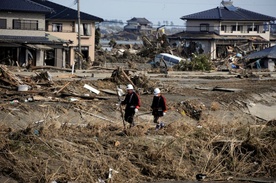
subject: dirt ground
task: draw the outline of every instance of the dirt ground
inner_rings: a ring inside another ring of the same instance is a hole
[[[255,178],[264,182],[269,178],[275,181],[276,174],[275,117],[276,95],[276,79],[270,76],[260,75],[255,77],[241,78],[236,76],[202,73],[198,75],[160,75],[147,75],[146,83],[138,82],[136,86],[141,98],[142,105],[135,119],[137,125],[130,129],[124,130],[123,122],[118,105],[118,97],[115,92],[118,85],[124,90],[128,81],[115,81],[110,77],[99,79],[79,76],[72,78],[53,77],[53,81],[35,81],[29,76],[20,76],[22,80],[32,83],[31,89],[25,92],[19,92],[13,87],[1,85],[0,108],[1,123],[0,138],[0,178],[6,182],[99,182],[139,182],[195,180],[195,175],[199,173],[206,173],[208,181],[244,180],[251,181]],[[165,129],[156,130],[150,112],[150,107],[153,95],[152,94],[154,87],[159,87],[167,100],[169,110],[162,120],[165,124]],[[85,83],[100,91],[98,95],[84,88]]]

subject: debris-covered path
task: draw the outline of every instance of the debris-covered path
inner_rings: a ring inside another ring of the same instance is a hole
[[[276,101],[276,81],[274,77],[255,78],[219,77],[215,75],[209,76],[189,75],[189,77],[179,77],[173,76],[165,77],[156,75],[149,78],[141,75],[134,80],[132,76],[128,75],[137,87],[141,97],[142,105],[136,117],[136,126],[124,132],[122,118],[117,103],[116,86],[123,88],[129,82],[125,76],[119,82],[110,77],[112,72],[106,74],[106,78],[96,79],[89,76],[72,76],[61,73],[42,72],[33,76],[18,76],[6,70],[7,75],[1,75],[0,136],[0,180],[8,180],[12,182],[100,182],[140,182],[196,180],[196,174],[203,173],[207,175],[206,181],[246,180],[247,176],[260,179],[267,178],[275,178],[275,117],[273,112]],[[162,130],[156,130],[150,112],[153,88],[159,86],[167,100],[169,109],[167,114],[164,118],[165,126]],[[18,91],[17,85],[19,81],[30,86],[26,91]]]

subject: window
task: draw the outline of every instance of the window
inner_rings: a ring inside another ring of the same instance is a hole
[[[231,28],[232,33],[234,31],[236,31],[236,25],[232,25]]]
[[[254,31],[259,32],[259,25],[255,25],[254,27]]]
[[[0,19],[0,29],[6,29],[7,27],[7,20],[5,19]]]
[[[200,31],[203,32],[208,32],[209,30],[209,24],[200,24]]]
[[[243,32],[243,26],[242,25],[238,25],[238,31]]]
[[[62,32],[62,24],[60,23],[53,23],[52,26],[52,31],[55,32]]]
[[[83,24],[83,35],[87,36],[91,36],[91,25],[89,24]]]
[[[83,36],[91,36],[91,24],[82,23],[84,24],[80,24],[80,35]],[[78,24],[76,24],[76,32],[78,32]]]
[[[252,25],[248,25],[247,28],[247,32],[253,31],[252,30]]]
[[[221,31],[222,31],[226,32],[227,28],[227,26],[225,25],[221,25]]]
[[[259,32],[259,25],[253,25],[255,26],[251,25],[248,25],[247,27],[247,31],[250,32],[251,31],[255,31]]]
[[[38,21],[36,20],[24,20],[14,19],[13,22],[13,29],[28,30],[38,30]]]

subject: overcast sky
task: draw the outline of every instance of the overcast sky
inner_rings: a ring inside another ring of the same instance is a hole
[[[80,7],[81,11],[104,19],[105,20],[121,20],[124,22],[134,17],[145,18],[152,22],[154,24],[163,23],[163,21],[173,22],[175,26],[176,25],[183,25],[184,21],[180,19],[183,16],[214,8],[220,6],[222,0],[80,0]],[[232,0],[234,6],[238,7],[263,14],[271,16],[276,17],[276,0]],[[49,0],[57,3],[77,10],[77,5],[73,5],[75,0]]]

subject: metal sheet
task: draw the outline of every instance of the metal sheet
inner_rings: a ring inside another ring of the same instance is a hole
[[[40,50],[52,50],[53,48],[49,46],[40,44],[26,44],[27,47]]]

